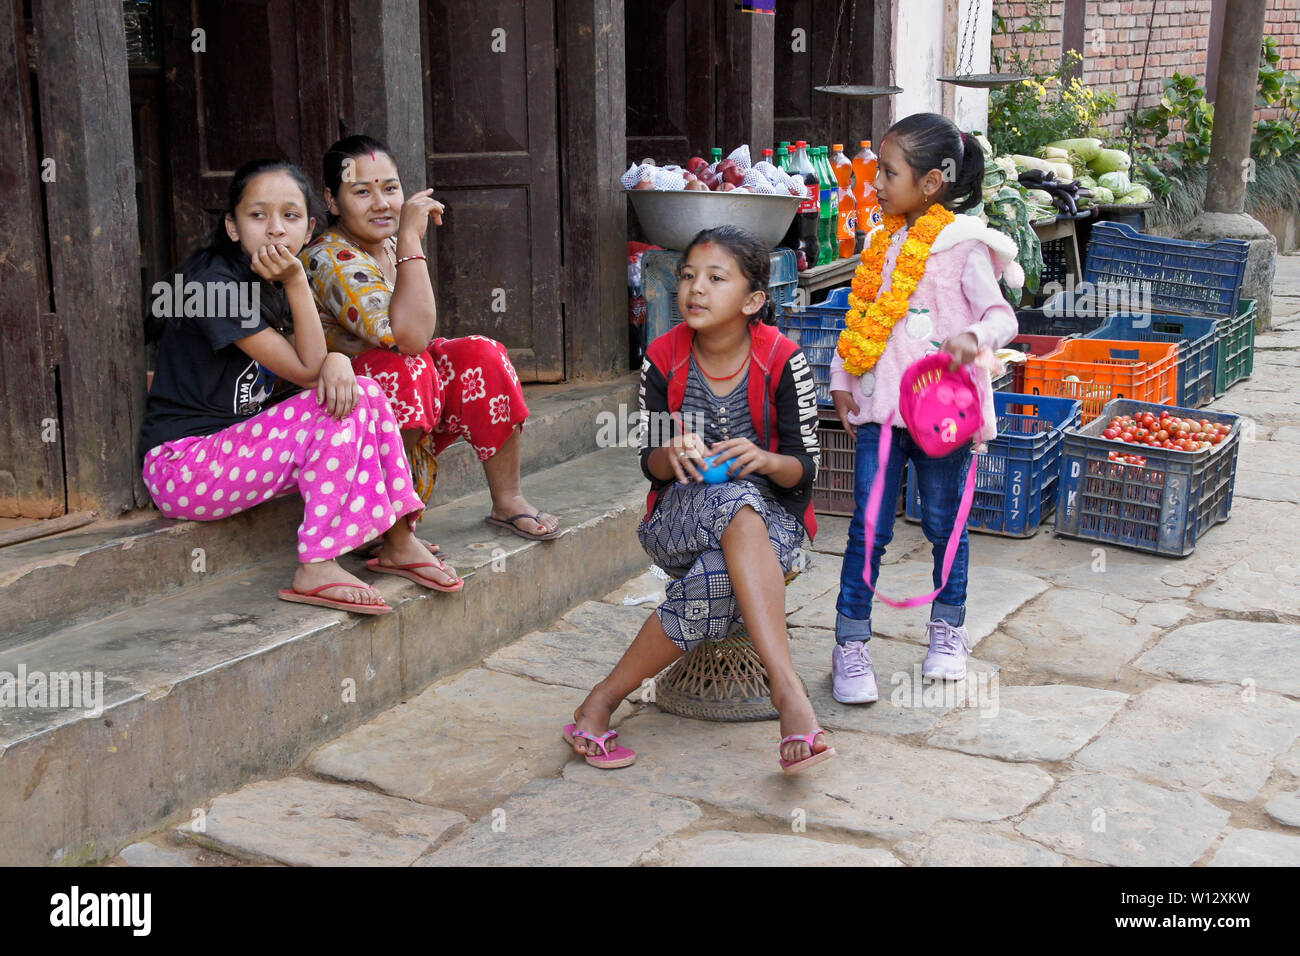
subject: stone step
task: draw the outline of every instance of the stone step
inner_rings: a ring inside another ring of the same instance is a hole
[[[153,507],[116,520],[98,522],[73,531],[0,549],[0,650],[80,624],[91,623],[125,608],[141,606],[156,597],[179,593],[202,581],[239,574],[265,561],[272,553],[291,548],[301,516],[301,500],[294,494],[218,522],[165,520]],[[636,408],[636,381],[629,376],[612,383],[575,386],[529,386],[526,390],[531,414],[525,427],[521,471],[526,476],[597,450],[602,428],[615,418],[625,420]],[[430,506],[436,508],[458,498],[487,491],[485,477],[472,447],[459,441],[439,456],[439,475]],[[429,517],[421,527],[442,545],[442,527]],[[538,497],[535,502],[555,513],[546,497]]]
[[[525,477],[524,492],[560,517],[567,532],[552,542],[531,542],[482,523],[489,503],[486,491],[440,506],[428,515],[449,560],[466,579],[465,591],[451,596],[363,569],[358,558],[344,558],[344,566],[378,585],[396,613],[373,618],[278,601],[277,589],[288,586],[296,563],[289,553],[97,620],[0,649],[0,675],[27,672],[29,692],[36,690],[32,675],[71,671],[103,675],[102,713],[86,713],[94,698],[72,701],[81,707],[0,706],[0,865],[76,863],[106,858],[129,840],[166,822],[184,819],[214,795],[293,770],[315,748],[414,694],[440,677],[472,665],[515,638],[559,619],[570,607],[605,594],[648,565],[634,532],[644,507],[645,484],[633,451],[617,447],[596,451]]]

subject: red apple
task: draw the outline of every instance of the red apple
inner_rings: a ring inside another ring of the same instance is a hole
[[[697,179],[697,180],[686,184],[685,189],[689,191],[708,191],[708,187],[701,181]]]
[[[640,180],[633,188],[638,190],[647,189],[651,190],[655,189],[654,183],[650,180]]]

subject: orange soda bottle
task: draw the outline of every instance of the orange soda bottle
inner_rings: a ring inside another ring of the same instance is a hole
[[[829,161],[833,172],[838,182],[840,199],[838,209],[837,246],[840,259],[853,256],[856,246],[857,204],[850,187],[853,171],[852,163],[844,154],[842,144],[833,144],[833,153]]]
[[[857,231],[863,238],[857,248],[861,250],[870,239],[871,234],[883,221],[883,215],[876,197],[874,182],[878,172],[878,158],[871,148],[871,140],[862,140],[860,152],[855,156],[852,162],[853,170],[856,181],[854,189],[858,215]]]

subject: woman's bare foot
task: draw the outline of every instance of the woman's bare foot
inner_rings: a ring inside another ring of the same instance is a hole
[[[802,687],[796,686],[784,694],[780,694],[774,689],[772,700],[780,713],[780,733],[783,738],[792,734],[807,734],[819,727],[814,711]],[[788,762],[800,761],[829,748],[823,732],[814,737],[814,745],[811,750],[806,742],[795,740],[781,746],[781,757]]]
[[[577,729],[598,737],[608,731],[611,716],[618,704],[617,700],[611,703],[606,698],[602,683],[597,685],[574,713],[574,722]],[[600,755],[600,749],[592,742],[582,737],[574,736],[571,741],[575,751],[581,755]]]
[[[408,532],[398,535],[390,534],[384,538],[381,547],[374,553],[380,565],[391,567],[429,563],[433,566],[410,569],[416,574],[442,586],[449,587],[455,586],[460,579],[453,568],[431,553],[424,543]]]
[[[347,572],[334,560],[300,564],[292,583],[292,588],[300,593],[306,593],[327,584],[346,582],[347,586],[329,587],[319,592],[317,596],[343,602],[375,605],[385,603],[382,594],[376,589]]]
[[[519,530],[534,534],[550,534],[559,529],[559,519],[553,515],[540,512],[525,499],[521,493],[494,502],[491,512],[492,517],[505,522],[518,515],[524,515],[513,522]],[[540,522],[529,516],[538,515]]]

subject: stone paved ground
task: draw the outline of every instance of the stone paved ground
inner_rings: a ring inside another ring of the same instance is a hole
[[[717,724],[672,717],[635,694],[616,715],[623,741],[640,752],[633,768],[600,772],[572,756],[559,731],[590,685],[612,666],[663,589],[649,573],[437,685],[317,751],[297,774],[219,797],[203,810],[203,832],[167,831],[123,850],[117,865],[361,864],[926,865],[1297,865],[1300,861],[1300,490],[1300,257],[1279,260],[1273,332],[1258,338],[1254,378],[1235,387],[1214,407],[1252,417],[1255,434],[1241,447],[1233,517],[1204,536],[1193,555],[1179,561],[1054,537],[1047,525],[1029,541],[973,536],[969,623],[975,648],[969,677],[945,696],[918,681],[924,640],[923,613],[877,609],[873,647],[883,698],[871,706],[839,706],[829,694],[829,659],[845,519],[825,519],[815,565],[788,592],[793,655],[839,757],[794,778],[778,772],[775,723]],[[900,523],[883,581],[891,592],[919,591],[929,577],[929,559],[917,526]]]

